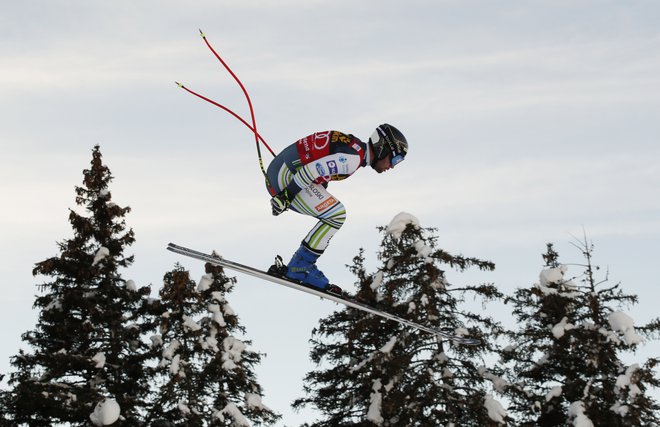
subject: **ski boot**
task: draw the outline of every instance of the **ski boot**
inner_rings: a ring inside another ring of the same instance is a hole
[[[292,280],[323,290],[329,285],[329,281],[321,271],[316,267],[315,263],[320,255],[313,252],[301,245],[292,257],[291,261],[289,262],[286,277]]]
[[[346,298],[347,294],[338,286],[329,283],[329,281],[321,271],[316,267],[315,262],[320,256],[301,246],[294,254],[288,266],[284,264],[281,256],[277,255],[274,264],[270,266],[267,273],[270,275],[290,280],[305,285],[309,286],[339,297]]]
[[[343,297],[344,293],[340,287],[336,285],[330,284],[327,278],[317,267],[315,263],[320,255],[313,252],[302,245],[294,254],[288,266],[286,277],[290,279],[312,287],[317,288],[331,294],[338,296]]]

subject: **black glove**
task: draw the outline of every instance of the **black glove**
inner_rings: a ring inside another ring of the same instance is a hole
[[[291,203],[289,200],[288,195],[286,189],[273,196],[270,202],[272,209],[272,215],[277,216],[286,210],[287,210]]]

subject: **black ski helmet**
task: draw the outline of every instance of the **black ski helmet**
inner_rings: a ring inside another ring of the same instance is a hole
[[[372,163],[385,158],[391,154],[392,156],[392,166],[394,166],[404,159],[408,150],[408,143],[404,135],[396,128],[388,124],[382,124],[376,128],[369,140],[373,148],[374,156]]]

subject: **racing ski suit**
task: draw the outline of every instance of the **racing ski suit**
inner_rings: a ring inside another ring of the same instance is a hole
[[[346,220],[346,210],[343,204],[327,191],[326,187],[330,181],[343,180],[370,163],[368,145],[352,135],[333,130],[315,133],[301,139],[284,149],[270,164],[267,171],[269,194],[274,195],[285,189],[291,202],[290,208],[296,212],[317,218],[318,222],[302,241],[302,245],[315,254],[321,255],[328,245],[330,240]]]

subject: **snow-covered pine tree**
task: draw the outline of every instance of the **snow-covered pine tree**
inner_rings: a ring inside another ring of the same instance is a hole
[[[606,277],[600,281],[595,275],[598,269],[592,262],[593,247],[586,240],[578,245],[586,261],[581,277],[566,279],[568,267],[559,263],[558,256],[552,244],[548,244],[544,257],[546,264],[540,275],[540,282],[529,288],[519,289],[506,301],[513,305],[513,312],[519,328],[509,332],[511,344],[503,353],[503,362],[509,366],[507,393],[511,402],[510,410],[522,426],[643,426],[660,425],[660,406],[649,394],[649,389],[660,385],[659,381],[653,370],[658,362],[657,358],[648,359],[642,364],[626,364],[621,357],[626,353],[633,353],[644,337],[651,338],[660,332],[660,320],[656,319],[647,325],[635,327],[632,319],[623,310],[638,302],[636,296],[623,293],[619,284],[609,285]]]
[[[153,344],[161,350],[162,358],[157,371],[159,387],[149,418],[158,421],[157,425],[216,426],[248,426],[252,424],[268,425],[281,418],[262,403],[262,389],[255,377],[254,368],[260,362],[261,354],[249,350],[250,341],[243,341],[236,337],[245,333],[236,314],[227,301],[226,296],[232,289],[235,279],[226,277],[221,267],[205,264],[206,272],[197,285],[190,277],[188,272],[179,265],[165,275],[163,288],[160,293],[164,310],[159,334],[152,337]]]
[[[459,307],[466,294],[488,300],[501,298],[501,294],[491,285],[467,286],[459,289],[448,283],[440,266],[444,264],[461,270],[472,267],[491,271],[495,266],[489,262],[452,255],[437,248],[434,230],[421,228],[417,220],[409,214],[399,214],[387,228],[379,228],[384,235],[379,256],[382,266],[376,274],[367,274],[364,265],[364,252],[360,252],[350,269],[357,277],[358,292],[365,301],[405,318],[437,328],[482,339],[480,346],[456,346],[425,333],[348,308],[336,312],[322,320],[313,333],[311,358],[320,367],[306,375],[304,388],[307,396],[294,402],[294,409],[311,404],[321,412],[322,418],[311,426],[479,426],[502,425],[507,418],[500,404],[489,393],[491,385],[486,379],[500,381],[495,374],[485,368],[484,357],[491,348],[491,334],[499,330],[496,322],[484,315],[467,312]]]
[[[110,171],[103,163],[100,148],[93,148],[91,168],[84,170],[83,186],[76,187],[76,204],[85,208],[87,216],[70,209],[69,219],[75,236],[58,244],[60,254],[36,264],[33,274],[47,277],[48,281],[39,285],[42,292],[33,305],[40,313],[36,327],[21,336],[33,351],[20,351],[10,362],[16,370],[10,374],[9,389],[3,396],[4,406],[14,425],[49,426],[67,421],[71,426],[86,425],[100,417],[113,418],[120,409],[122,418],[114,425],[139,425],[141,407],[148,393],[148,378],[143,367],[150,355],[148,347],[141,339],[142,334],[153,327],[149,320],[149,287],[136,288],[134,283],[121,278],[120,269],[130,266],[134,257],[124,255],[124,250],[134,242],[133,230],[127,230],[124,218],[130,209],[113,203],[108,186],[112,179]]]

